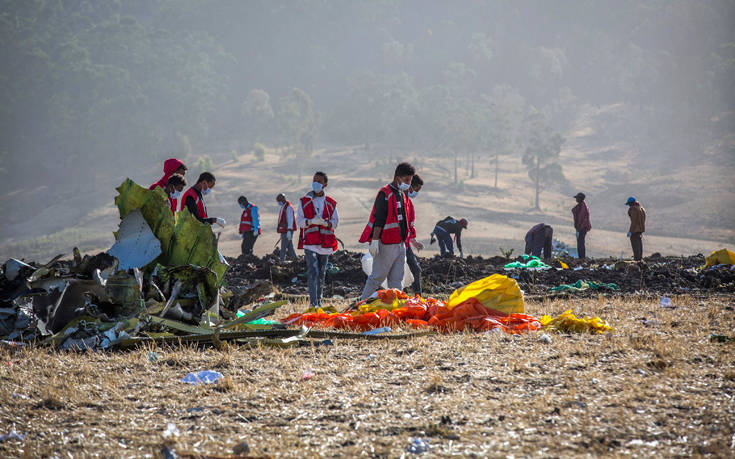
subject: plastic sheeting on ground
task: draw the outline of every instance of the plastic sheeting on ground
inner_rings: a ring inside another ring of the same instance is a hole
[[[517,261],[509,263],[504,266],[505,269],[549,269],[552,267],[541,261],[538,257],[534,256],[529,256],[524,254],[522,257],[524,262]]]
[[[550,331],[600,334],[609,331],[613,331],[613,328],[605,321],[597,317],[590,317],[586,316],[582,318],[577,318],[570,309],[553,318],[551,316],[545,315],[539,320],[545,329]]]
[[[602,289],[606,289],[614,291],[619,291],[620,289],[618,285],[614,283],[603,283],[599,282],[578,280],[576,283],[570,284],[564,284],[548,289],[552,292],[576,292],[585,291],[589,289],[597,290]]]
[[[723,249],[716,251],[706,257],[706,267],[714,266],[720,264],[731,265],[735,265],[735,253],[727,249]]]
[[[498,305],[507,309],[524,311],[522,295],[515,281],[504,276],[494,275],[455,291],[451,296],[455,299],[451,308],[444,302],[434,298],[410,297],[398,289],[379,290],[377,298],[359,304],[356,311],[352,313],[336,313],[330,314],[322,311],[300,314],[293,314],[281,321],[285,324],[290,325],[358,330],[367,330],[399,324],[404,324],[419,328],[433,328],[444,332],[470,330],[478,332],[482,331],[499,330],[513,334],[536,330],[542,327],[540,321],[532,316],[520,313],[509,313],[495,309],[484,304]]]

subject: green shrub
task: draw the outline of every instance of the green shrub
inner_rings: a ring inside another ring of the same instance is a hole
[[[258,142],[254,144],[253,148],[253,152],[254,156],[257,161],[264,161],[265,157],[266,147],[262,144]]]

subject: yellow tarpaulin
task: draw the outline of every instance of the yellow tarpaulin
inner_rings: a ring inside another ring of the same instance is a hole
[[[454,291],[450,297],[447,306],[450,310],[470,298],[475,298],[486,307],[507,313],[524,313],[524,302],[522,293],[517,283],[514,279],[498,274],[494,274],[490,276],[472,283]]]
[[[717,251],[712,252],[710,256],[706,257],[706,267],[714,266],[720,264],[732,265],[735,264],[735,253],[726,249],[722,249]]]

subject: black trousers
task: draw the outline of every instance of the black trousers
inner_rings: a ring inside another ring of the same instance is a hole
[[[638,261],[642,260],[643,247],[642,240],[642,232],[635,232],[637,233],[632,233],[630,239],[633,252],[634,261]]]
[[[421,282],[421,274],[422,272],[416,256],[413,251],[411,247],[409,246],[406,251],[406,261],[412,274],[414,278],[414,282],[412,286],[413,293],[416,294],[422,295]]]
[[[578,234],[577,239],[577,243],[578,259],[582,259],[586,258],[586,253],[585,240],[587,232],[588,231],[579,231]]]
[[[255,242],[258,237],[258,235],[251,231],[246,232],[242,234],[244,234],[241,247],[243,255],[250,255],[253,253],[253,249]]]

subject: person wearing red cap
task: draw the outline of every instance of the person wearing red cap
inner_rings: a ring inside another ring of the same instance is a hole
[[[178,174],[184,176],[186,172],[187,168],[181,160],[175,158],[171,158],[164,161],[164,165],[163,170],[164,174],[163,177],[148,187],[152,190],[159,186],[160,187],[165,189],[169,177],[174,174]]]
[[[463,257],[463,250],[461,240],[461,233],[463,229],[467,229],[468,225],[468,220],[464,218],[458,220],[450,216],[436,223],[434,230],[431,234],[430,244],[435,243],[435,238],[439,240],[440,256],[454,256],[453,244],[451,235],[454,235],[454,239],[460,252],[460,257]]]

